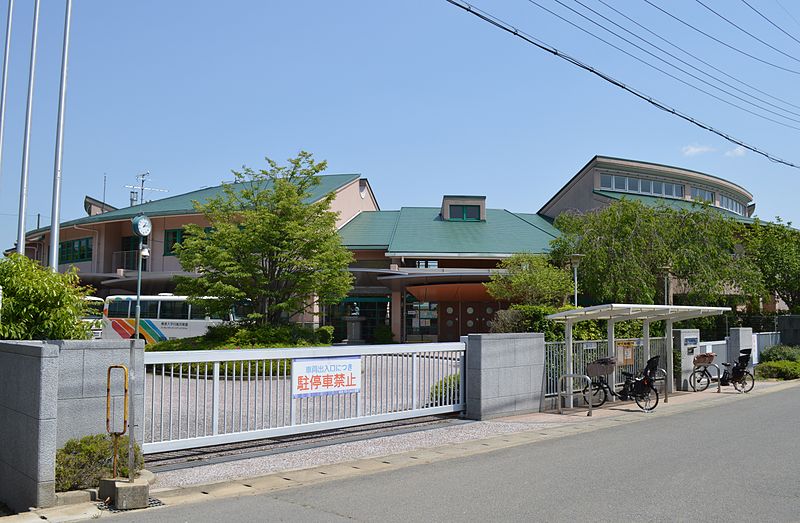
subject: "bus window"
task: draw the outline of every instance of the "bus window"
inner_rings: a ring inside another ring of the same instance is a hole
[[[100,300],[87,300],[87,310],[84,319],[102,319],[103,313],[104,301]]]
[[[141,318],[146,319],[156,319],[158,316],[158,308],[159,302],[156,300],[141,300],[140,304],[141,312]],[[135,316],[135,305],[133,305],[131,313]]]
[[[189,318],[189,307],[187,301],[161,301],[159,319],[178,319],[185,320]]]
[[[110,301],[108,305],[108,318],[129,318],[129,310],[130,300],[119,300],[117,301]]]
[[[192,305],[191,310],[191,319],[195,319],[200,320],[205,319],[207,315],[205,308],[199,305]]]

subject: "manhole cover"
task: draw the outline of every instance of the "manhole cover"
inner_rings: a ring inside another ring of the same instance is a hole
[[[98,509],[108,511],[111,513],[117,513],[127,511],[125,510],[116,508],[114,505],[110,505],[105,503],[106,502],[102,502],[97,504]],[[148,499],[148,503],[146,508],[150,508],[155,507],[164,506],[164,503],[160,500],[155,498],[149,497]]]

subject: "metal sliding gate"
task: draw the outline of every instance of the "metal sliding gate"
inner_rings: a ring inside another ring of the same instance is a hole
[[[333,429],[464,410],[465,344],[451,343],[276,349],[250,349],[203,351],[145,352],[144,436],[142,447],[144,453],[153,453]],[[360,389],[356,392],[302,395],[292,393],[292,362],[333,358],[360,358]]]

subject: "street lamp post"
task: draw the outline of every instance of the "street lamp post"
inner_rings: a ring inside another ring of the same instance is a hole
[[[129,369],[129,388],[133,391],[128,400],[129,424],[129,481],[133,484],[135,477],[135,409],[136,383],[135,346],[140,335],[141,293],[142,267],[144,258],[149,257],[149,250],[144,245],[144,239],[152,232],[152,225],[148,217],[144,215],[137,215],[131,219],[133,232],[139,239],[137,278],[137,286],[135,324],[134,335],[130,344]]]
[[[669,280],[670,276],[671,266],[666,265],[659,268],[664,272],[664,305],[670,305],[669,300]]]
[[[578,277],[577,270],[581,260],[585,255],[581,254],[572,254],[570,257],[570,262],[573,268],[574,290],[574,306],[577,307],[578,305]]]

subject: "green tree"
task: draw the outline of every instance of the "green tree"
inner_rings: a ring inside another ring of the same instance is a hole
[[[92,288],[80,286],[75,268],[65,273],[57,273],[33,260],[18,254],[12,254],[0,262],[0,284],[3,294],[0,312],[0,338],[5,339],[32,340],[57,339],[89,339],[91,332],[88,323],[81,320],[88,312],[88,302],[84,299],[90,292]]]
[[[499,267],[505,271],[496,273],[491,276],[491,281],[485,284],[488,292],[497,300],[508,301],[515,304],[536,305],[562,305],[572,289],[572,280],[568,271],[550,264],[544,256],[530,253],[518,253],[502,261]]]
[[[268,168],[256,171],[246,167],[240,172],[233,171],[237,183],[224,185],[223,193],[204,202],[195,202],[195,207],[210,223],[208,230],[196,225],[184,226],[185,240],[175,249],[183,269],[198,273],[198,278],[182,277],[178,279],[178,291],[186,294],[195,302],[203,302],[214,308],[226,310],[236,303],[246,300],[252,305],[259,323],[272,325],[285,322],[295,314],[311,310],[314,306],[336,303],[346,296],[352,285],[352,277],[347,269],[353,255],[342,245],[335,226],[337,213],[330,210],[335,194],[330,193],[315,201],[310,201],[311,189],[320,183],[318,174],[326,168],[326,162],[315,162],[311,153],[302,152],[283,167],[267,157]],[[214,301],[201,299],[209,296],[215,297]]]
[[[651,207],[624,198],[606,208],[584,214],[563,213],[554,223],[563,235],[553,241],[551,255],[555,264],[566,264],[573,253],[584,254],[579,270],[581,288],[598,302],[654,303],[662,287],[666,266],[679,285],[679,290],[690,303],[706,303],[719,301],[723,296],[733,294],[741,296],[744,302],[764,292],[760,276],[751,259],[742,254],[741,242],[746,233],[744,226],[707,205],[697,205],[690,209],[676,209],[665,206]]]
[[[757,220],[751,228],[748,236],[747,251],[762,274],[767,291],[780,297],[794,314],[800,311],[800,232],[792,227],[790,223],[783,223],[781,219],[777,218],[775,223],[765,223]]]

